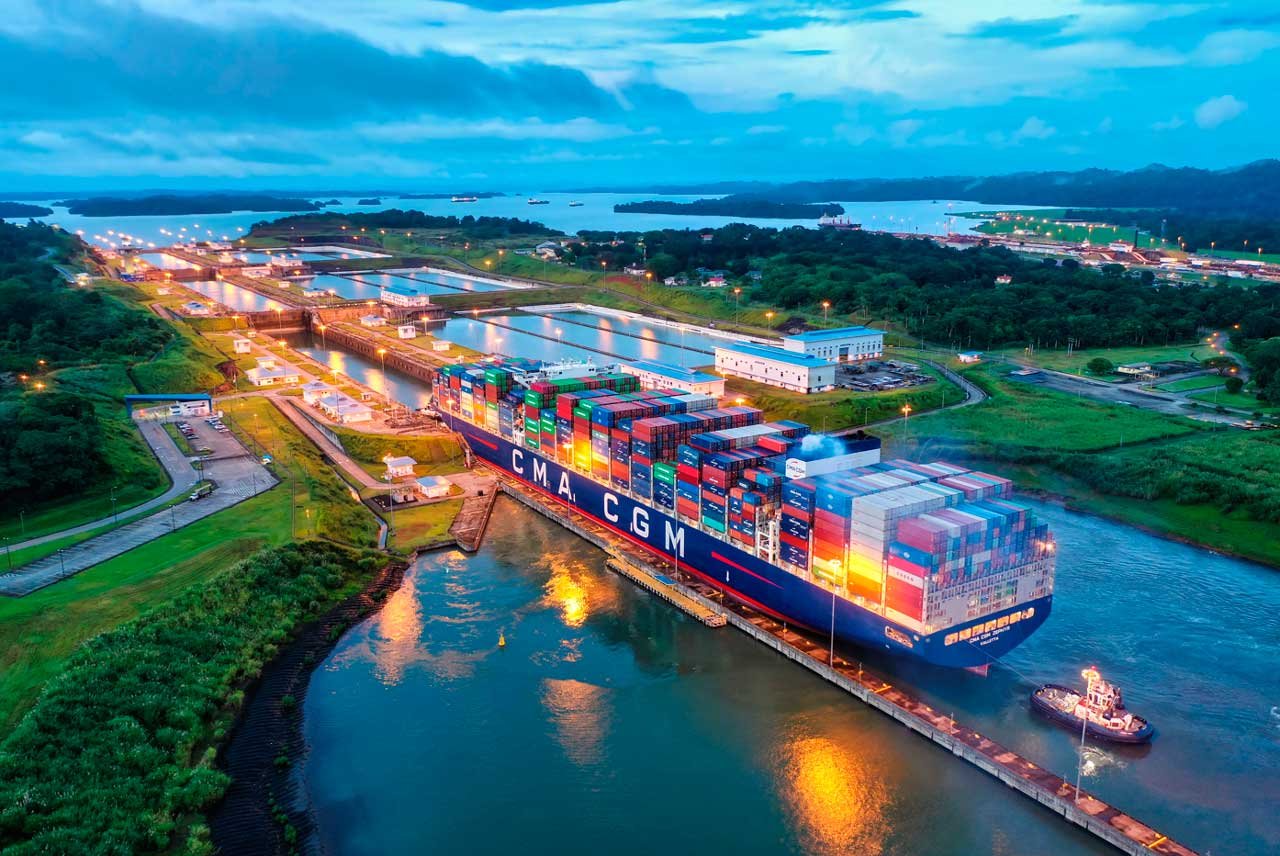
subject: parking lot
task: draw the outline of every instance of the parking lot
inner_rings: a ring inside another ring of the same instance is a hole
[[[882,391],[914,387],[934,382],[935,378],[931,375],[923,372],[917,364],[895,360],[871,361],[860,363],[838,364],[836,372],[836,387],[865,392]]]

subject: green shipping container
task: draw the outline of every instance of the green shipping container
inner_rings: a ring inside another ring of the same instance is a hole
[[[676,468],[674,464],[663,462],[655,462],[652,466],[653,476],[654,480],[674,485],[676,482]]]

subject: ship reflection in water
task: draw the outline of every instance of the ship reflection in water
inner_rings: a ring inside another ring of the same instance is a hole
[[[890,802],[889,793],[883,778],[883,769],[874,757],[878,753],[864,742],[858,743],[856,733],[847,741],[825,736],[808,736],[795,739],[780,747],[777,780],[779,795],[792,816],[797,836],[805,852],[813,854],[878,854],[883,852],[886,838],[891,831],[887,815]],[[856,754],[847,747],[851,744],[859,746]]]
[[[580,768],[607,773],[604,751],[609,730],[610,716],[608,689],[578,680],[547,678],[542,683],[541,700],[552,724],[555,738],[567,759]]]

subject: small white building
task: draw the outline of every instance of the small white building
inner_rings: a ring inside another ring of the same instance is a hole
[[[424,498],[429,499],[447,497],[450,493],[452,484],[445,476],[424,476],[416,479],[415,483],[417,492]]]
[[[409,476],[414,476],[414,468],[417,464],[416,460],[408,456],[393,456],[389,454],[383,458],[386,469],[386,475],[391,478],[397,478]]]
[[[374,314],[364,315],[359,319],[361,326],[370,328],[383,326],[386,324],[386,320],[382,316]]]
[[[341,392],[334,392],[318,399],[315,404],[331,419],[341,424],[346,424],[371,421],[373,417],[373,409]]]
[[[440,339],[433,339],[432,344],[432,352],[448,352],[452,346],[452,343],[446,340]]]
[[[827,360],[808,354],[794,352],[774,347],[745,342],[715,347],[715,368],[723,374],[732,375],[790,390],[806,393],[830,390],[835,384],[835,365]]]
[[[819,330],[783,337],[783,348],[789,352],[805,354],[833,362],[854,362],[880,358],[883,354],[883,331],[861,326],[855,326],[825,330]]]
[[[211,307],[203,303],[195,301],[190,301],[182,305],[183,312],[190,316],[208,316],[212,314]]]
[[[259,387],[281,384],[289,385],[298,383],[300,379],[299,372],[293,368],[281,366],[268,368],[256,367],[248,370],[245,375],[252,385]]]
[[[957,354],[957,360],[962,363],[968,364],[972,364],[980,362],[982,357],[982,352],[968,351],[966,352],[961,352]]]
[[[335,389],[330,384],[317,380],[303,384],[301,388],[303,396],[304,402],[309,405],[315,405],[323,398],[335,392]]]
[[[657,361],[640,360],[621,365],[621,371],[637,376],[641,387],[645,389],[658,389],[677,388],[692,393],[711,395],[719,398],[724,396],[724,378],[708,373],[680,367]]]
[[[251,353],[251,343],[248,339],[238,337],[232,340],[234,354],[247,354]]]
[[[380,300],[385,304],[400,307],[418,308],[431,305],[429,295],[425,290],[408,284],[396,282],[383,288],[380,295]]]
[[[417,337],[417,329],[415,325],[411,323],[409,324],[402,324],[397,326],[397,336],[401,339],[412,339]]]
[[[1120,374],[1135,376],[1154,376],[1155,374],[1153,367],[1149,362],[1134,362],[1136,363],[1123,364],[1116,367],[1115,371]]]
[[[275,357],[270,355],[257,357],[255,360],[258,368],[269,369],[277,367],[277,361]]]

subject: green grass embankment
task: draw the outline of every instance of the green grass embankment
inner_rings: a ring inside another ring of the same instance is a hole
[[[902,408],[909,403],[913,417],[949,404],[955,404],[963,398],[963,392],[933,368],[922,364],[920,371],[935,378],[934,383],[898,390],[875,392],[855,392],[844,390],[811,394],[798,393],[735,377],[726,378],[726,393],[731,399],[741,397],[745,404],[763,409],[767,419],[791,419],[806,423],[816,431],[834,431],[902,416]]]
[[[416,469],[417,475],[443,475],[464,470],[464,456],[459,443],[451,436],[411,436],[363,433],[348,428],[334,427],[347,454],[367,472],[375,478],[381,479],[385,472],[383,457],[387,455],[413,457],[418,463]]]
[[[217,573],[196,583],[186,574],[181,591],[165,608],[147,611],[72,652],[27,715],[0,745],[0,800],[10,808],[0,814],[0,848],[11,854],[50,852],[161,852],[212,853],[205,824],[190,821],[219,798],[230,782],[215,766],[216,746],[225,736],[244,697],[243,691],[300,624],[358,590],[384,560],[319,541],[262,551],[236,564],[224,549],[202,545],[201,565]]]
[[[905,456],[917,459],[957,459],[985,465],[1015,478],[1020,487],[1062,496],[1075,507],[1228,553],[1280,566],[1280,486],[1273,474],[1280,471],[1280,439],[1270,432],[1247,432],[1061,394],[1001,377],[1002,368],[988,366],[964,372],[993,397],[974,406],[917,417],[875,430],[885,439],[885,457]]]

